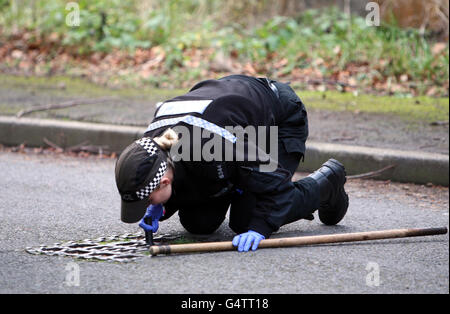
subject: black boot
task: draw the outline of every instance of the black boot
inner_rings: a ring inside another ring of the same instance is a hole
[[[334,159],[330,159],[322,165],[322,167],[309,176],[315,180],[318,184],[320,189],[320,198],[319,217],[322,223],[329,225],[334,225],[341,221],[346,214],[349,203],[348,196],[344,189],[344,185],[346,181],[346,174],[344,166],[341,163]]]

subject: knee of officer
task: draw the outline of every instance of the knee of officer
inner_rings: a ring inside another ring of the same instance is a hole
[[[190,233],[194,234],[205,235],[214,233],[220,226],[226,217],[208,217],[208,215],[198,215],[192,214],[187,211],[180,210],[179,213],[180,222],[185,229]]]

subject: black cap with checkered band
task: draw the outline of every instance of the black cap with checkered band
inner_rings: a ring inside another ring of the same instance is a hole
[[[121,221],[128,223],[134,223],[140,220],[144,215],[147,207],[150,205],[149,198],[150,193],[158,187],[162,178],[167,170],[167,162],[168,154],[157,145],[151,138],[144,137],[130,144],[121,154],[116,162],[115,173],[117,187],[121,196]]]

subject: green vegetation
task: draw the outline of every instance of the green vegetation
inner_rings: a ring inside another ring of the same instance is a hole
[[[103,97],[106,95],[114,97],[127,98],[145,98],[156,102],[171,98],[186,92],[186,89],[157,89],[151,86],[137,89],[130,87],[114,89],[99,85],[93,84],[84,79],[65,76],[39,77],[28,77],[0,74],[0,90],[20,90],[28,92],[34,95],[45,94],[54,96],[69,97],[79,97],[81,94],[84,97]]]
[[[330,91],[322,93],[316,92],[303,92],[299,91],[298,93],[308,109],[319,109],[335,111],[346,111],[372,113],[394,115],[412,121],[422,121],[427,122],[444,121],[448,121],[449,115],[449,98],[436,98],[424,96],[414,97],[409,98],[401,97],[362,95],[355,96],[353,93],[343,93]]]
[[[24,1],[14,0],[0,0],[0,39],[22,32],[28,32],[27,42],[46,43],[57,53],[60,46],[78,55],[84,55],[96,52],[108,52],[118,49],[128,51],[131,55],[137,48],[146,49],[159,45],[165,52],[164,68],[168,72],[158,75],[158,81],[175,81],[180,82],[200,79],[202,75],[202,65],[195,67],[189,65],[193,55],[185,52],[193,49],[214,51],[199,61],[203,64],[210,62],[219,52],[242,64],[249,62],[253,64],[257,72],[277,78],[299,76],[298,70],[311,68],[322,77],[339,79],[341,71],[346,71],[355,78],[355,84],[374,87],[378,84],[405,83],[413,86],[417,94],[424,94],[433,86],[437,86],[441,95],[448,93],[449,61],[449,47],[436,53],[431,39],[414,29],[401,29],[394,24],[377,27],[367,27],[364,18],[355,16],[349,17],[335,8],[323,10],[307,10],[291,17],[272,16],[250,25],[248,16],[251,12],[247,7],[263,9],[268,6],[269,1],[260,1],[258,6],[252,2],[238,5],[233,1],[216,0],[200,1],[186,0],[163,1],[79,0],[80,16],[80,27],[70,27],[66,25],[66,17],[71,11],[66,9],[67,1],[59,0],[49,1],[37,0],[22,9],[17,7]],[[156,83],[152,77],[147,83]]]
[[[296,90],[308,109],[317,109],[337,111],[349,111],[395,115],[411,121],[423,121],[427,122],[440,121],[447,121],[449,116],[449,99],[423,96],[416,97],[382,96],[338,92],[334,91],[321,92]],[[145,99],[154,103],[177,96],[186,92],[186,89],[156,89],[152,87],[140,88],[129,88],[113,89],[89,83],[85,80],[58,76],[48,78],[40,77],[24,77],[8,75],[0,75],[0,91],[18,91],[30,93],[35,99],[45,95],[62,96],[72,98],[78,96],[82,93],[85,97],[101,97],[106,95],[117,97],[125,102],[130,99]],[[15,114],[21,109],[20,105],[8,103],[8,96],[4,99],[0,96],[0,114]]]

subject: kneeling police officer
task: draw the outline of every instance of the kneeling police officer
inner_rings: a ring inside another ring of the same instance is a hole
[[[346,177],[344,166],[336,160],[330,159],[319,169],[309,176],[297,181],[291,179],[305,153],[305,143],[308,136],[308,121],[305,106],[289,85],[264,78],[257,78],[241,75],[234,75],[215,80],[208,80],[198,83],[187,93],[159,104],[154,117],[143,137],[129,145],[118,158],[115,171],[117,187],[121,196],[121,221],[128,223],[140,222],[140,226],[147,232],[157,232],[160,221],[164,221],[178,211],[180,222],[187,231],[194,234],[210,234],[217,230],[225,219],[226,214],[230,209],[229,226],[237,234],[232,241],[239,251],[256,250],[261,240],[266,239],[283,225],[302,219],[313,220],[313,214],[317,209],[320,221],[327,225],[334,225],[340,222],[347,212],[348,198],[344,188]],[[240,128],[262,130],[264,136],[259,141],[246,134],[239,136],[229,130]],[[213,152],[220,158],[206,158],[204,152]],[[254,148],[257,154],[249,153]],[[212,138],[216,140],[211,147]],[[276,137],[271,130],[276,130]]]

